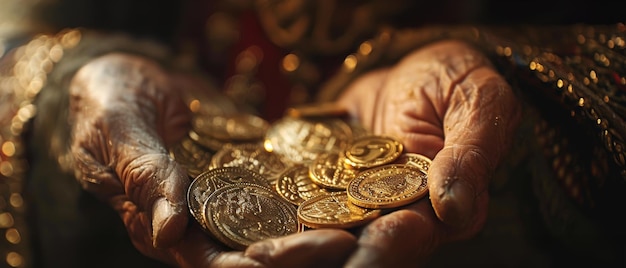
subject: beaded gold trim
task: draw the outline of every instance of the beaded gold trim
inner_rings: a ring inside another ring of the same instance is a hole
[[[48,74],[52,71],[55,64],[61,60],[65,50],[76,46],[81,38],[81,32],[74,29],[67,29],[55,35],[39,35],[26,44],[5,55],[6,58],[0,67],[0,142],[0,230],[4,235],[5,241],[0,240],[0,261],[11,267],[29,267],[33,265],[30,261],[31,255],[28,243],[28,231],[25,217],[26,207],[22,196],[22,192],[28,164],[25,158],[25,149],[22,136],[27,129],[28,123],[35,115],[37,110],[33,102],[46,83]]]

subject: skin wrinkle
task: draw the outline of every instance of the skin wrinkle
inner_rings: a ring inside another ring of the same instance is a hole
[[[168,115],[169,111],[163,109],[172,103],[168,92],[160,92],[160,94],[150,93],[145,97],[153,97],[150,101],[144,98],[142,103],[137,104],[138,100],[144,93],[130,94],[126,91],[116,91],[110,94],[133,95],[135,96],[124,96],[116,101],[125,101],[132,105],[141,106],[133,111],[138,118],[117,118],[110,127],[106,133],[98,133],[103,138],[107,138],[108,143],[95,144],[95,146],[99,145],[104,146],[109,150],[115,154],[110,157],[117,156],[116,161],[110,161],[110,163],[117,162],[116,167],[120,169],[121,162],[135,167],[123,171],[128,178],[141,177],[142,182],[135,185],[132,187],[147,188],[152,189],[141,189],[129,190],[135,192],[119,198],[126,198],[126,200],[120,199],[120,202],[128,202],[124,204],[116,204],[124,209],[122,216],[126,218],[125,223],[129,231],[133,237],[132,241],[138,248],[152,256],[157,256],[163,259],[162,252],[170,252],[166,257],[171,262],[178,262],[181,266],[202,267],[207,267],[203,260],[197,260],[198,254],[193,255],[194,260],[190,261],[185,260],[192,256],[191,253],[199,253],[206,254],[206,258],[213,258],[211,267],[231,267],[234,263],[249,267],[254,267],[243,259],[239,259],[229,252],[218,253],[219,249],[214,245],[207,245],[209,239],[200,247],[194,248],[187,247],[193,251],[185,251],[185,247],[178,244],[173,248],[168,251],[160,251],[152,247],[153,241],[149,241],[152,236],[151,230],[146,234],[147,230],[152,226],[153,222],[149,220],[153,212],[150,210],[142,210],[142,204],[134,204],[130,202],[139,196],[144,198],[135,199],[139,202],[144,202],[146,198],[144,196],[158,193],[171,191],[167,188],[176,186],[183,182],[177,180],[179,166],[171,166],[169,155],[161,155],[145,148],[160,143],[161,139],[167,141],[166,134],[173,135],[173,134],[163,132],[173,125]],[[441,242],[453,237],[459,237],[465,235],[471,235],[475,233],[469,229],[458,230],[446,225],[438,220],[431,204],[429,200],[425,199],[411,206],[404,209],[408,209],[395,214],[388,214],[382,217],[382,221],[390,221],[385,224],[381,224],[376,228],[382,228],[380,235],[384,241],[376,242],[375,233],[369,233],[370,237],[370,244],[373,246],[378,246],[380,251],[368,255],[378,255],[380,259],[391,260],[397,263],[407,260],[402,258],[401,252],[414,253],[409,255],[408,259],[413,260],[419,257],[415,255],[420,255],[435,249]],[[419,73],[421,69],[414,69],[408,68],[416,65],[407,63],[402,67],[406,70],[400,70],[399,64],[393,69],[398,71],[392,74],[404,79],[395,84],[406,83],[401,86],[406,88],[408,79],[409,82],[412,78],[415,81],[423,77],[433,80],[431,84],[421,88],[413,88],[411,98],[407,101],[416,104],[420,103],[420,108],[424,108],[419,101],[420,96],[432,104],[433,109],[439,108],[437,115],[440,123],[445,115],[443,111],[454,108],[460,109],[457,112],[469,109],[477,109],[475,105],[486,103],[493,96],[483,96],[487,91],[481,89],[476,95],[472,95],[467,92],[460,93],[463,98],[482,98],[480,99],[472,99],[473,103],[470,104],[456,103],[457,106],[442,107],[446,104],[450,102],[443,102],[444,97],[451,98],[450,92],[444,92],[438,89],[449,90],[461,90],[460,88],[443,86],[453,82],[450,77],[453,77],[457,75],[456,71],[463,69],[461,67],[478,60],[469,58],[459,64],[443,57],[451,64],[463,66],[454,66],[460,69],[444,74],[440,68],[445,68],[445,66],[436,66],[439,68],[427,69]],[[411,120],[410,116],[412,112],[419,114],[418,109],[411,109],[407,112],[406,103],[399,103],[393,109],[385,108],[383,102],[389,105],[390,101],[400,97],[398,88],[393,88],[391,76],[390,78],[387,73],[375,90],[376,94],[371,91],[359,91],[361,93],[368,92],[367,98],[373,98],[377,101],[375,106],[367,106],[367,103],[360,103],[357,109],[359,113],[366,113],[372,116],[371,124],[381,124],[380,129],[388,133],[391,129],[382,129],[390,126],[402,130],[398,125],[404,124],[405,120]],[[498,133],[475,133],[464,131],[463,125],[485,116],[479,113],[469,113],[461,112],[464,114],[450,115],[450,119],[454,119],[457,121],[451,121],[452,127],[457,128],[462,133],[456,133],[455,137],[446,136],[446,139],[455,138],[459,139],[464,138],[475,138],[467,142],[476,146],[480,145],[478,135],[482,134],[490,137]],[[456,169],[465,168],[463,165],[467,165],[478,162],[468,174],[480,174],[486,170],[479,170],[482,165],[480,157],[487,157],[491,155],[484,155],[487,151],[473,152],[469,150],[465,152],[456,152],[452,151],[440,160],[447,161],[451,159],[444,159],[453,155],[461,155],[461,162],[454,163]],[[151,130],[150,134],[142,137],[148,137],[148,139],[137,141],[136,133],[116,133],[115,129],[121,129],[118,123],[119,119],[123,119],[121,124],[128,124],[133,126],[133,132],[140,131],[144,131],[143,126]],[[155,90],[158,92],[162,90],[166,91],[170,89],[171,85],[166,83],[157,83],[155,84],[147,83],[133,89],[142,92],[149,92]],[[140,166],[147,160],[135,159],[134,156],[143,154],[147,150],[157,161],[154,166]],[[488,200],[487,191],[473,192],[475,202],[474,207],[483,207],[485,200]],[[135,124],[132,120],[136,119],[140,120],[144,113],[149,113],[152,111],[165,112],[150,120],[147,124],[144,120],[141,124]],[[477,175],[475,176],[464,177],[465,179],[476,180],[468,182],[480,182],[476,185],[472,185],[472,187],[481,188],[486,185],[481,184],[483,177]],[[442,59],[429,57],[430,51],[418,58],[414,58],[415,61],[434,61]],[[483,222],[484,218],[477,216],[472,222],[472,229]],[[138,76],[159,74],[159,72],[151,73],[149,68],[140,70],[146,73],[138,74]],[[311,251],[302,252],[305,258],[308,257],[307,253],[315,252],[315,250],[324,250],[314,247],[306,248]],[[109,88],[111,82],[101,84],[90,84],[96,89],[104,86]],[[396,118],[395,120],[385,121],[385,118],[374,118],[382,113],[390,118]],[[484,86],[478,81],[472,81],[469,79],[458,81],[470,84],[469,80],[476,85]],[[111,141],[120,139],[128,140],[129,143],[114,144]],[[473,127],[485,127],[493,121],[485,122],[483,117],[482,125],[476,125]],[[408,219],[410,226],[404,226],[400,219]],[[435,53],[451,53],[445,49],[440,48]],[[156,169],[164,162],[167,169]],[[463,90],[476,90],[479,88],[470,86]],[[446,148],[450,150],[460,150],[462,144],[459,144],[457,148]],[[428,94],[440,96],[440,99],[431,98]],[[134,154],[124,156],[121,152],[127,152],[129,151]],[[166,147],[162,146],[153,147],[158,151]],[[409,244],[413,247],[401,247],[397,245]],[[429,232],[417,229],[421,227],[427,228]],[[163,178],[163,180],[154,180],[155,176]],[[402,114],[403,118],[397,118],[398,112]],[[168,224],[167,229],[172,229],[173,224]],[[456,49],[462,53],[466,48]],[[430,77],[428,77],[434,75],[440,75],[445,77]],[[289,259],[294,255],[289,254],[285,257]],[[280,263],[286,261],[280,259],[275,262]],[[177,209],[183,209],[179,206],[171,207]],[[130,185],[124,185],[124,188],[131,188]],[[131,183],[131,179],[126,179],[127,183]],[[183,238],[193,240],[193,238],[187,237]],[[449,45],[443,47],[450,49]],[[470,149],[466,146],[463,150]],[[417,92],[423,95],[413,94]],[[374,109],[368,109],[368,107],[374,107]],[[441,168],[446,164],[440,164]],[[134,199],[128,199],[130,195]],[[420,241],[419,245],[414,241]],[[130,86],[130,83],[123,86]],[[371,90],[374,86],[368,87]],[[494,111],[493,107],[488,108]],[[161,159],[166,156],[168,159]],[[184,205],[184,198],[181,203]],[[427,103],[423,99],[422,103]],[[86,114],[88,118],[92,116]],[[464,117],[469,115],[469,119]],[[436,122],[433,118],[431,122]],[[444,148],[442,143],[440,148]],[[262,267],[259,263],[257,267]],[[444,173],[442,170],[437,172]],[[461,174],[454,173],[456,176]],[[494,118],[488,118],[490,121]],[[154,183],[149,186],[148,183]],[[338,252],[332,252],[336,255]],[[98,110],[98,106],[94,109]],[[176,180],[168,180],[172,178]],[[188,225],[193,227],[196,225]],[[197,236],[195,241],[198,241]],[[149,170],[156,170],[152,172]],[[82,110],[81,113],[86,111]]]
[[[360,247],[365,249],[365,253],[361,252],[359,258],[370,259],[369,261],[376,260],[380,261],[380,258],[386,258],[388,262],[398,261],[395,256],[407,253],[415,248],[420,249],[434,249],[434,245],[438,243],[437,240],[443,238],[441,230],[435,225],[432,217],[420,213],[420,206],[424,207],[424,205],[431,206],[427,200],[422,200],[418,204],[409,206],[404,210],[400,210],[384,216],[378,219],[365,229],[358,242]],[[376,252],[385,252],[396,243],[402,244],[402,247],[388,255],[379,256]],[[415,259],[428,254],[429,250],[411,252]],[[415,246],[407,243],[420,240],[420,246]],[[420,238],[416,240],[407,240],[407,237]],[[407,222],[412,226],[419,226],[416,228],[408,228]],[[367,260],[364,264],[361,259],[361,265],[370,265]],[[427,246],[421,246],[425,242]]]
[[[124,170],[120,174],[122,178],[134,178],[131,180],[127,180],[123,181],[126,194],[133,200],[139,200],[138,206],[144,210],[148,210],[147,204],[152,204],[160,196],[159,191],[160,190],[158,186],[167,180],[156,180],[156,175],[153,170],[157,170],[157,168],[151,164],[154,159],[155,154],[150,154],[146,155],[143,155],[132,160],[126,165]],[[158,184],[151,186],[155,180]],[[140,192],[135,191],[140,189]]]

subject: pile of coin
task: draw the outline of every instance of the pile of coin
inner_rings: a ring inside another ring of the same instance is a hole
[[[271,124],[253,114],[241,114],[210,116],[195,116],[189,136],[170,149],[171,156],[186,169],[193,180],[187,192],[187,199],[190,212],[207,233],[231,248],[240,250],[257,241],[284,236],[312,228],[351,228],[363,225],[381,215],[383,209],[392,209],[412,203],[427,195],[427,173],[431,160],[422,155],[404,152],[403,145],[393,137],[374,135],[336,113],[310,113],[316,109],[308,107],[301,112],[291,113]],[[328,111],[328,106],[324,106],[323,111]]]

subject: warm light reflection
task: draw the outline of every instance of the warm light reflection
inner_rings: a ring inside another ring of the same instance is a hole
[[[197,99],[193,99],[189,104],[189,109],[194,113],[198,112],[200,110],[201,104],[199,100]]]
[[[23,258],[19,253],[15,252],[9,252],[6,257],[6,263],[12,267],[18,267],[22,266],[24,262]]]
[[[355,69],[357,64],[357,60],[356,56],[352,55],[350,55],[346,57],[343,64],[346,69],[350,70],[350,71]]]
[[[6,142],[2,144],[2,153],[7,156],[10,157],[14,156],[16,149],[15,144],[11,141],[6,141]]]
[[[0,162],[0,174],[1,174],[6,177],[9,177],[13,175],[13,166],[10,162],[6,161],[2,161],[4,162]]]
[[[299,66],[300,65],[300,61],[297,55],[293,54],[288,54],[283,58],[282,65],[283,69],[288,72],[292,72],[296,70]]]
[[[18,230],[14,228],[11,228],[7,230],[5,234],[5,237],[7,241],[13,244],[19,244],[21,241],[21,236]]]
[[[13,226],[14,224],[14,220],[11,214],[7,212],[0,214],[0,228],[9,228]]]
[[[19,208],[23,206],[23,200],[22,196],[18,193],[12,193],[9,199],[9,203],[14,207],[17,208]]]
[[[370,42],[366,41],[367,42],[363,42],[359,47],[359,53],[363,55],[369,55],[372,51],[372,44]]]

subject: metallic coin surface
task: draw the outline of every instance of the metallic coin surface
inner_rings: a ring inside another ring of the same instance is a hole
[[[315,159],[320,153],[334,152],[338,152],[344,149],[351,139],[351,129],[345,122],[339,119],[311,119],[284,117],[271,125],[266,134],[264,146],[267,151],[280,155],[294,163],[309,163]]]
[[[377,209],[384,208],[394,208],[408,204],[418,200],[426,195],[428,191],[427,184],[427,174],[415,166],[400,164],[390,164],[377,167],[360,172],[358,176],[350,182],[347,188],[347,195],[349,200],[356,205],[367,208]]]
[[[310,179],[309,174],[309,168],[305,165],[296,165],[289,168],[279,175],[275,186],[277,193],[287,201],[295,205],[299,205],[306,200],[316,196],[327,192],[325,189],[321,188]]]
[[[314,197],[303,202],[297,209],[298,220],[303,224],[311,228],[339,228],[346,229],[362,225],[376,218],[380,215],[381,211],[376,209],[370,209],[357,206],[349,202],[345,191],[338,191],[324,194]]]
[[[241,167],[252,170],[262,175],[267,179],[269,183],[273,185],[276,181],[281,173],[288,168],[288,166],[279,155],[268,152],[265,150],[261,143],[244,143],[240,144],[229,144],[224,146],[218,151],[214,155],[211,162],[211,168],[228,167]]]
[[[270,186],[265,178],[261,175],[253,171],[239,167],[225,167],[219,168],[211,169],[198,175],[191,183],[187,192],[187,202],[191,213],[194,217],[202,226],[206,228],[206,224],[204,221],[204,214],[203,204],[214,191],[227,185],[241,183],[251,183],[260,185],[269,188]]]
[[[299,229],[295,206],[283,200],[272,191],[264,187],[247,183],[239,183],[222,187],[209,196],[204,205],[205,211],[205,221],[211,234],[220,241],[234,249],[243,250],[252,243],[266,239],[275,238],[297,233]]]
[[[350,167],[358,169],[370,168],[390,163],[397,159],[403,151],[403,144],[391,137],[376,135],[370,135],[368,136],[364,136],[354,140],[345,150],[345,163]]]
[[[405,164],[415,166],[417,167],[425,173],[428,173],[429,168],[432,162],[433,161],[429,158],[423,155],[415,153],[404,153],[393,163],[397,164]]]
[[[226,141],[219,140],[210,136],[204,135],[202,135],[192,130],[191,129],[188,133],[188,137],[199,145],[207,149],[207,150],[215,152],[222,148],[225,144],[229,143]]]
[[[312,181],[318,185],[328,189],[341,190],[345,190],[349,182],[356,176],[357,170],[346,168],[342,163],[342,157],[336,153],[329,153],[325,154],[320,154],[316,160],[311,164],[309,166],[309,174]]]
[[[203,148],[198,145],[188,137],[184,137],[180,142],[175,145],[169,150],[170,156],[185,169],[190,177],[194,178],[203,172],[210,168],[211,160],[213,156],[213,153]]]
[[[265,133],[269,127],[269,123],[264,119],[252,114],[242,113],[236,113],[238,114],[224,115],[219,115],[203,117],[195,117],[192,121],[192,129],[194,131],[202,136],[209,136],[220,140],[229,141],[240,141],[261,140],[265,135]]]

